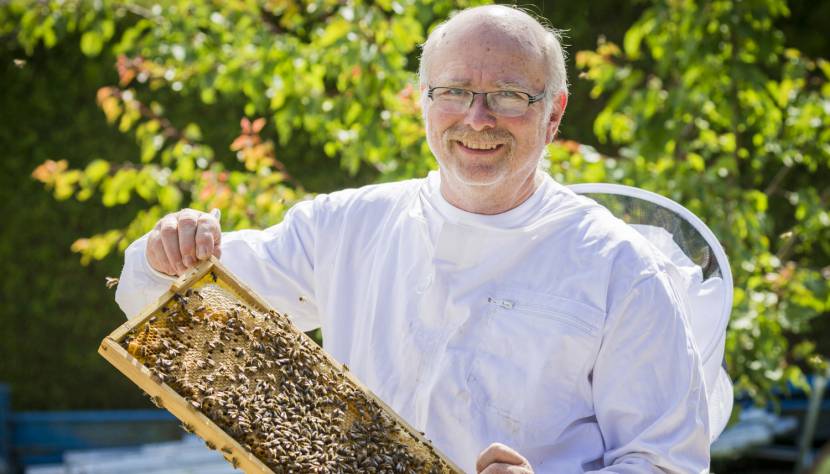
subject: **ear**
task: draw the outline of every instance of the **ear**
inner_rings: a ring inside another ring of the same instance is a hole
[[[560,123],[567,105],[567,93],[563,91],[557,97],[553,99],[554,103],[549,118],[549,120],[546,126],[546,143],[550,144],[555,137]]]
[[[422,118],[424,121],[424,125],[426,125],[427,115],[427,100],[426,95],[427,91],[427,87],[425,83],[420,83],[419,86],[420,108],[421,108]]]

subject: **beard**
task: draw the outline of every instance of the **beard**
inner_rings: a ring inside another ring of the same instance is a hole
[[[508,131],[498,128],[475,131],[464,125],[460,124],[456,124],[443,132],[442,136],[442,140],[445,150],[451,150],[454,141],[458,141],[467,144],[476,144],[480,146],[495,145],[501,145],[507,148],[505,151],[507,155],[511,155],[514,147],[515,141],[514,137]]]
[[[475,131],[464,125],[458,124],[449,128],[442,133],[440,150],[444,156],[436,155],[443,170],[453,176],[455,180],[468,185],[480,186],[493,184],[510,174],[513,164],[515,145],[515,138],[508,131],[498,128]],[[462,144],[483,149],[498,147],[494,154],[489,155],[485,152],[479,157],[463,156],[460,148]]]

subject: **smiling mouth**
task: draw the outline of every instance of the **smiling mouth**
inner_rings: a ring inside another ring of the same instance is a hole
[[[455,143],[460,147],[466,151],[474,153],[487,153],[500,150],[505,145],[500,143],[494,144],[465,143],[455,139]]]

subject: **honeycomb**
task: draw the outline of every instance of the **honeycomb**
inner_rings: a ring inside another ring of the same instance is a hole
[[[460,471],[437,452],[426,440],[380,403],[351,377],[346,375],[347,368],[328,357],[316,343],[296,329],[285,316],[254,304],[214,271],[210,271],[183,290],[178,291],[118,341],[127,352],[147,368],[153,381],[169,386],[195,410],[200,412],[274,473],[452,473]],[[208,444],[209,448],[222,450],[236,468],[237,461],[228,447]],[[158,406],[162,404],[161,397],[153,397]]]

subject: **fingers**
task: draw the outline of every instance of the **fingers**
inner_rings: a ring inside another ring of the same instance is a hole
[[[179,241],[178,220],[176,214],[165,216],[161,221],[159,230],[161,239],[162,248],[170,265],[175,271],[176,274],[181,275],[186,271],[182,258]]]
[[[211,255],[220,256],[221,228],[217,218],[218,214],[208,214],[190,209],[186,209],[175,213],[169,214],[158,222],[148,238],[147,251],[147,257],[150,264],[156,270],[171,275],[181,275],[200,260],[208,259]]]
[[[203,260],[209,257],[213,250],[214,246],[214,237],[206,225],[200,225],[195,237],[195,243],[197,250],[196,256],[199,260]]]
[[[178,245],[184,268],[191,268],[196,262],[196,241],[197,223],[199,219],[199,212],[187,209],[178,212]]]
[[[476,467],[476,471],[481,474],[512,473],[528,473],[532,472],[529,462],[517,452],[511,448],[500,443],[493,443],[480,454],[477,460]]]
[[[212,253],[216,258],[220,258],[221,256],[221,210],[217,208],[213,208],[209,214],[215,219],[216,228],[216,232],[214,234],[214,244]]]
[[[151,232],[146,249],[148,262],[156,270],[168,275],[175,276],[176,274],[176,270],[169,263],[161,245],[161,240],[157,229]]]
[[[215,213],[209,214],[200,214],[195,236],[196,256],[200,261],[208,258],[214,254],[217,258],[221,256],[220,246],[221,244],[221,230],[219,222]]]

